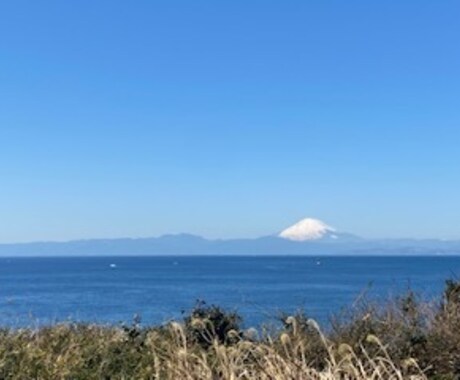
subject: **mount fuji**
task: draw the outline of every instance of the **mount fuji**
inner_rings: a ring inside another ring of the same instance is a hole
[[[337,238],[337,235],[335,235],[336,230],[325,223],[317,219],[310,218],[306,218],[289,227],[282,231],[279,235],[279,237],[295,241],[302,241],[315,240],[322,239],[329,236],[332,238]]]
[[[278,237],[292,241],[300,242],[331,241],[341,242],[355,240],[362,240],[354,235],[337,231],[337,230],[319,219],[309,218],[305,218],[280,232]]]

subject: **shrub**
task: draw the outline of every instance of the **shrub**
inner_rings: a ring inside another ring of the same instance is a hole
[[[188,338],[193,342],[198,344],[204,348],[208,348],[214,341],[221,343],[230,345],[236,343],[242,336],[242,332],[240,326],[243,319],[235,312],[230,312],[225,310],[218,306],[212,305],[208,305],[203,301],[198,301],[188,316],[184,316],[185,330]]]

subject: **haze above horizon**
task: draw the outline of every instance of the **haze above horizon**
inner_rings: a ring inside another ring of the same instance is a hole
[[[215,3],[208,0],[128,3],[121,1],[20,1],[0,3],[0,243],[35,241],[150,236],[183,232],[214,238],[267,236],[307,216],[319,217],[337,229],[365,237],[460,238],[460,148],[460,52],[459,3],[454,1],[416,1],[371,3],[367,1],[289,2],[268,1]]]

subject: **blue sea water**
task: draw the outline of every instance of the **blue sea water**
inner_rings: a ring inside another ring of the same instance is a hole
[[[198,299],[238,311],[244,318],[246,327],[275,320],[280,311],[291,313],[302,308],[308,315],[321,321],[327,321],[330,315],[351,304],[366,290],[369,298],[384,299],[404,292],[409,288],[416,290],[423,297],[429,299],[440,295],[445,280],[460,274],[460,257],[208,257],[70,257],[66,258],[0,258],[0,324],[14,326],[46,324],[66,320],[108,323],[130,322],[135,314],[140,315],[144,324],[162,323],[174,318],[180,318],[183,310],[190,310]]]

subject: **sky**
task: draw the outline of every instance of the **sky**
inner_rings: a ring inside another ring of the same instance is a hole
[[[185,232],[212,238],[255,237],[275,233],[305,217],[316,217],[341,230],[368,237],[460,238],[460,1],[389,1],[323,0],[309,1],[231,0],[159,1],[81,0],[77,1],[17,0],[0,3],[0,243],[106,237],[140,237]]]

